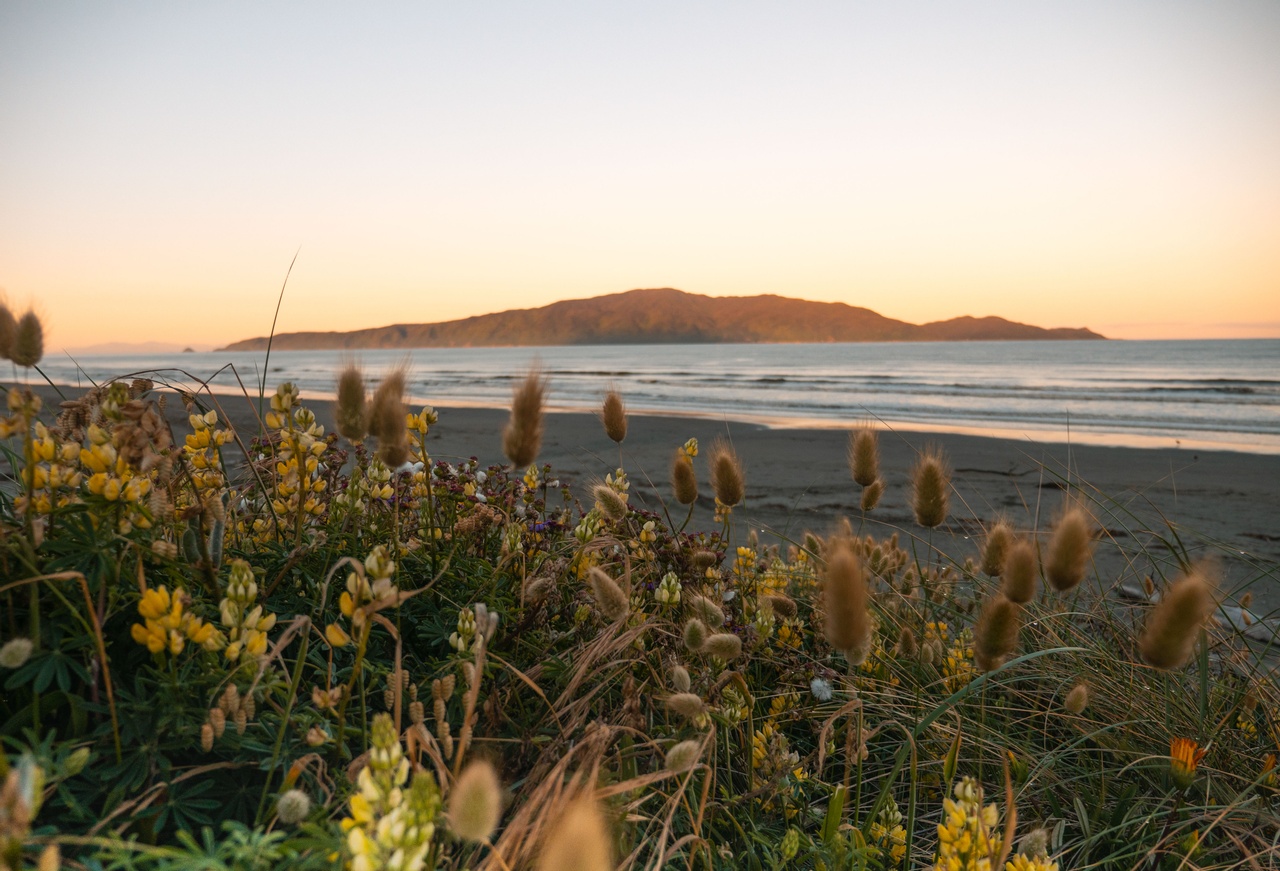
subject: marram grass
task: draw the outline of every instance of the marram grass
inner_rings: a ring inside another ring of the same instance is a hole
[[[845,521],[812,519],[837,534],[774,544],[729,540],[728,512],[746,497],[740,460],[725,443],[695,467],[696,441],[681,447],[671,476],[687,529],[635,505],[621,468],[582,504],[548,486],[550,469],[533,465],[545,427],[545,380],[534,372],[517,389],[501,457],[450,465],[428,455],[428,429],[450,424],[432,409],[406,409],[393,373],[364,410],[362,379],[346,374],[340,436],[289,384],[274,392],[262,432],[234,432],[206,395],[179,399],[142,380],[110,384],[52,410],[23,388],[12,390],[0,428],[9,473],[0,501],[0,867],[201,868],[683,869],[794,868],[1236,868],[1274,865],[1278,703],[1269,655],[1212,615],[1222,594],[1172,533],[1145,549],[1106,532],[1129,524],[1123,504],[1073,483],[1070,512],[1050,528],[1027,529],[965,512],[941,455],[926,449],[907,494],[920,523],[897,529],[867,521],[865,495],[851,482]],[[1092,594],[1119,579],[1097,577],[1095,553],[1106,548],[1151,579],[1155,606]],[[854,438],[854,473],[879,493],[911,470],[882,468],[864,436]],[[953,521],[990,531],[976,543],[934,535]],[[600,449],[625,433],[606,403]],[[699,474],[717,495],[715,507],[696,501]],[[1039,595],[1046,583],[1071,595]]]

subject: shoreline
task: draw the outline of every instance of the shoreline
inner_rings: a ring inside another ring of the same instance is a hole
[[[870,420],[883,431],[914,435],[961,436],[1004,440],[1028,446],[1080,446],[1142,450],[1178,450],[1190,452],[1228,452],[1251,456],[1280,457],[1280,443],[1265,444],[1197,438],[1192,434],[1180,438],[1139,432],[1094,431],[1087,428],[1074,428],[1065,434],[1059,429],[1029,424],[1025,426],[973,426],[921,421],[892,421]],[[628,414],[636,417],[705,420],[742,426],[754,426],[772,430],[818,430],[845,431],[864,421],[861,417],[845,419],[776,415],[729,415],[681,409],[629,407]],[[408,405],[416,409],[428,404],[439,410],[445,409],[506,411],[508,405],[484,401],[467,402],[450,396],[435,404],[426,396],[410,392]],[[204,384],[200,392],[220,397],[234,397],[256,403],[256,397],[224,384]],[[593,414],[593,407],[549,402],[546,411],[555,414]],[[302,393],[303,402],[330,404],[336,400],[336,392],[307,390]],[[62,387],[82,392],[89,387],[63,382],[35,385],[47,391]],[[266,402],[274,388],[263,395]],[[134,377],[126,374],[119,381]],[[158,389],[172,389],[158,384]],[[1242,441],[1249,434],[1241,433]]]

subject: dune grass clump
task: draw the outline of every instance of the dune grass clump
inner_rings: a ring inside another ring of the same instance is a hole
[[[14,388],[0,426],[8,472],[0,503],[0,858],[13,868],[61,861],[72,867],[171,869],[203,867],[516,869],[771,868],[1233,868],[1267,864],[1277,826],[1277,690],[1265,650],[1214,612],[1224,587],[1179,535],[1140,530],[1122,503],[1068,481],[1072,506],[1047,534],[952,510],[950,472],[939,452],[924,451],[899,525],[857,514],[871,488],[908,469],[870,468],[867,443],[852,448],[864,498],[848,497],[854,519],[813,518],[835,534],[769,542],[726,523],[745,495],[741,464],[726,443],[710,451],[715,507],[698,504],[693,440],[680,449],[672,470],[674,503],[690,507],[680,527],[634,492],[624,467],[574,493],[547,486],[551,469],[534,465],[543,433],[545,382],[534,372],[518,387],[503,444],[508,463],[430,456],[426,434],[449,416],[405,407],[403,375],[385,377],[363,411],[364,379],[342,372],[335,432],[328,432],[293,385],[279,385],[258,433],[237,431],[207,393],[178,398],[143,380],[105,385],[49,414],[35,391]],[[1154,607],[1093,591],[1080,582],[1092,566],[1100,589],[1138,587],[1149,574],[1164,594]],[[1073,596],[1037,596],[1040,542],[1046,579]],[[1276,578],[1276,566],[1256,560],[1251,578]],[[1102,550],[1121,568],[1103,578]],[[607,425],[599,447],[622,441]],[[988,530],[977,542],[951,530]]]

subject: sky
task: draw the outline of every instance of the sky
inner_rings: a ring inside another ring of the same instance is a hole
[[[450,319],[644,287],[670,287],[715,296],[774,294],[857,305],[912,322],[988,314],[1044,326],[1088,327],[1118,338],[1280,337],[1280,2],[1089,0],[1066,2],[635,2],[194,3],[9,0],[0,4],[0,284],[12,309],[41,313],[50,349],[151,340],[205,348],[267,333],[292,260],[276,331],[338,330]]]

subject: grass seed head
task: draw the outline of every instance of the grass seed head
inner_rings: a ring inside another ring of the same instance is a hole
[[[847,540],[840,538],[832,541],[828,546],[827,563],[823,587],[823,594],[826,611],[825,634],[832,647],[845,653],[847,658],[854,651],[868,648],[872,629],[868,608],[869,590],[867,579],[860,559],[856,556]]]
[[[1168,671],[1183,667],[1191,657],[1199,631],[1213,612],[1216,583],[1215,572],[1209,564],[1202,562],[1194,565],[1171,585],[1149,615],[1139,642],[1139,650],[1143,659],[1154,668]]]
[[[589,582],[598,607],[603,616],[610,621],[616,621],[626,616],[629,611],[629,602],[627,596],[616,581],[598,567],[592,567],[589,572]]]
[[[8,306],[0,301],[0,359],[11,359],[13,345],[16,333],[17,322]]]
[[[1017,647],[1021,618],[1021,607],[998,592],[986,602],[975,627],[974,638],[974,663],[980,671],[990,671],[1000,666]]]
[[[701,754],[701,741],[691,739],[677,743],[667,752],[666,761],[667,770],[675,772],[687,771],[697,764]]]
[[[501,815],[501,785],[496,771],[488,761],[476,760],[468,764],[459,776],[449,793],[448,812],[452,831],[465,840],[476,842],[486,841],[496,829]]]
[[[625,404],[620,394],[615,390],[611,389],[607,393],[603,402],[601,418],[607,436],[616,443],[621,444],[626,437],[628,424]]]
[[[742,651],[742,643],[740,637],[731,633],[718,633],[707,638],[703,649],[706,654],[726,661],[730,661],[738,657]]]
[[[785,594],[777,593],[765,595],[766,601],[777,615],[785,619],[791,619],[796,617],[798,610],[795,600]]]
[[[39,318],[30,308],[17,322],[9,357],[17,366],[30,367],[37,365],[42,358],[44,349],[43,328]]]
[[[691,618],[685,622],[683,630],[683,638],[687,649],[691,652],[701,652],[705,646],[709,632],[706,626],[700,619]]]
[[[868,512],[877,507],[883,495],[884,489],[884,483],[882,479],[877,479],[864,488],[861,496],[860,507],[863,512]]]
[[[668,697],[666,704],[668,709],[690,721],[705,712],[705,705],[701,697],[696,694],[688,692],[680,692]]]
[[[403,464],[408,458],[407,426],[406,421],[407,409],[403,400],[407,374],[404,366],[392,370],[383,380],[373,395],[369,417],[368,432],[379,440],[378,455],[389,468],[394,469]]]
[[[1066,592],[1077,586],[1084,578],[1093,547],[1091,526],[1086,512],[1078,506],[1070,506],[1062,515],[1056,524],[1049,544],[1044,567],[1046,582],[1057,592]]]
[[[950,485],[950,470],[940,447],[932,445],[925,448],[912,472],[913,488],[913,513],[917,523],[925,528],[933,528],[942,524],[947,517]]]
[[[543,434],[544,403],[547,381],[537,368],[529,371],[524,380],[514,391],[510,418],[503,436],[504,453],[516,468],[523,468],[533,464],[539,451]]]
[[[1037,561],[1034,545],[1028,539],[1020,538],[1013,541],[1008,545],[1004,560],[1002,583],[1002,591],[1009,600],[1020,605],[1030,602],[1035,596],[1037,581]]]
[[[990,577],[1000,577],[1004,571],[1008,549],[1013,542],[1013,530],[1007,521],[1001,519],[992,525],[985,541],[981,559],[981,570]]]
[[[695,595],[690,598],[689,603],[694,614],[711,629],[716,629],[724,625],[726,617],[723,610],[713,600],[701,595]]]
[[[612,488],[603,483],[597,483],[592,490],[595,501],[595,506],[599,513],[612,523],[621,523],[627,516],[629,509],[625,498]]]
[[[878,434],[870,425],[863,425],[850,434],[848,453],[848,461],[853,480],[864,488],[871,487],[879,478],[879,463]]]
[[[673,458],[671,470],[671,482],[674,495],[677,502],[682,505],[692,505],[698,497],[698,486],[696,474],[691,460],[686,453],[677,448]]]
[[[368,414],[363,373],[359,365],[349,361],[340,374],[337,387],[336,424],[339,433],[352,442],[361,442],[368,433]]]
[[[614,868],[610,835],[598,805],[593,799],[583,797],[577,800],[567,808],[559,820],[549,832],[543,845],[536,866],[537,871],[610,871]]]
[[[1077,715],[1081,714],[1087,706],[1089,699],[1089,695],[1087,685],[1083,683],[1079,683],[1072,688],[1065,697],[1063,704],[1063,708],[1070,713]]]
[[[731,507],[741,502],[745,494],[745,486],[743,470],[739,459],[731,445],[727,441],[718,438],[713,444],[710,455],[711,475],[712,484],[716,497],[723,505]]]
[[[685,667],[681,665],[676,665],[671,668],[669,675],[669,679],[672,687],[679,693],[686,693],[690,690],[691,682],[690,675]]]

